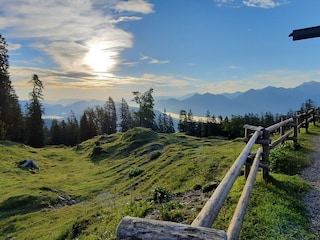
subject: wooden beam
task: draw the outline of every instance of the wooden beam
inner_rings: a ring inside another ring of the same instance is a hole
[[[294,30],[293,31],[289,36],[289,37],[293,37],[293,40],[299,40],[311,38],[318,37],[320,37],[320,26],[318,26],[314,27],[306,28]]]
[[[239,175],[243,165],[245,164],[247,158],[251,151],[251,150],[257,139],[262,133],[257,130],[253,135],[229,170],[212,195],[200,212],[191,225],[196,226],[206,227],[210,228],[217,217],[222,207],[224,202],[228,195],[235,181]]]
[[[117,229],[117,239],[134,240],[147,240],[151,239],[156,240],[187,240],[191,239],[196,240],[205,240],[209,239],[214,240],[226,240],[227,238],[225,231],[221,230],[216,230],[211,228],[201,227],[194,227],[189,225],[171,222],[131,217],[128,216],[123,218],[119,225]]]
[[[262,148],[260,147],[257,152],[248,177],[244,188],[238,203],[234,214],[228,229],[227,231],[227,235],[229,240],[235,240],[239,239],[240,233],[248,204],[249,202],[250,197],[257,174],[259,167],[260,160],[262,153]]]

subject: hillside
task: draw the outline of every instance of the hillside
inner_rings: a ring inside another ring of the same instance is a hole
[[[190,224],[234,160],[238,157],[244,145],[242,138],[231,141],[220,139],[201,139],[179,134],[159,134],[143,128],[137,128],[124,133],[119,133],[108,136],[100,136],[82,143],[73,148],[59,146],[36,149],[20,144],[4,141],[0,142],[0,180],[2,184],[0,191],[0,237],[6,239],[114,239],[117,223],[126,215],[180,222]],[[244,238],[255,236],[265,236],[269,239],[280,235],[284,239],[294,233],[301,239],[311,235],[303,209],[295,199],[288,199],[288,191],[295,192],[295,198],[307,187],[295,176],[273,174],[274,184],[266,184],[259,176],[253,196],[252,211],[245,223],[243,233]],[[242,185],[245,178],[240,177],[228,199],[222,215],[213,226],[219,229],[226,229]],[[34,159],[41,168],[40,172],[35,174],[17,167],[17,163],[25,159]],[[280,230],[269,231],[261,226],[266,226],[277,223]],[[301,145],[308,147],[307,134],[302,136]],[[283,207],[289,201],[284,213],[278,209],[278,205]],[[263,212],[270,211],[271,219]],[[254,223],[258,213],[259,224]],[[273,201],[272,206],[268,201]]]

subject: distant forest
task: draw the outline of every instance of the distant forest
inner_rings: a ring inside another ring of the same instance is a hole
[[[133,92],[133,101],[139,106],[137,111],[130,111],[129,107],[126,101],[122,97],[120,109],[118,114],[113,100],[110,96],[103,106],[97,106],[93,108],[87,108],[83,113],[78,121],[72,111],[68,119],[60,121],[54,118],[50,128],[46,127],[42,118],[44,111],[42,102],[44,98],[43,94],[44,84],[35,73],[29,82],[31,90],[25,112],[22,112],[17,96],[10,80],[9,69],[9,59],[6,40],[0,35],[0,140],[7,140],[21,142],[34,147],[42,147],[46,145],[54,145],[63,144],[69,146],[74,146],[79,143],[98,135],[107,134],[112,134],[118,132],[125,132],[134,127],[142,127],[149,128],[160,133],[175,133],[174,122],[170,114],[167,114],[165,109],[157,118],[154,112],[154,101],[152,88],[143,93],[137,91]],[[206,137],[219,136],[231,139],[243,136],[243,125],[248,124],[266,127],[280,121],[280,116],[268,112],[260,115],[254,114],[247,114],[243,116],[237,115],[232,115],[230,119],[226,117],[210,115],[209,110],[203,119],[195,121],[191,109],[189,111],[181,110],[179,114],[178,131],[190,135],[198,137]],[[301,109],[307,109],[314,106],[313,101],[309,99],[302,105]],[[289,116],[295,113],[288,113]]]

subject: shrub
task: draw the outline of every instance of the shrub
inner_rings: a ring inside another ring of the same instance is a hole
[[[142,218],[146,216],[148,212],[151,208],[151,206],[150,202],[145,201],[141,201],[135,202],[137,201],[132,201],[128,203],[125,210],[126,214],[134,217],[138,217]]]
[[[102,153],[103,151],[102,152],[102,147],[100,146],[95,146],[92,151],[91,157],[92,156],[96,156]]]
[[[296,152],[294,146],[291,142],[285,142],[284,144],[276,146],[275,148],[270,151],[269,159],[270,163],[270,167],[272,171],[278,173],[282,173],[290,175],[293,175],[298,173],[300,169],[300,165],[296,162],[295,157],[296,159],[295,152]]]
[[[143,172],[143,169],[141,169],[137,167],[137,168],[132,169],[129,173],[129,177],[131,178],[135,177],[139,175]]]
[[[164,188],[160,187],[156,187],[153,191],[152,193],[153,197],[152,200],[156,203],[164,203],[170,201],[171,197],[171,193],[170,195],[169,191]]]
[[[184,205],[181,203],[177,201],[171,201],[169,202],[161,205],[161,206],[159,210],[161,220],[167,221],[178,222],[182,222],[184,219],[185,214],[185,210],[183,210]]]

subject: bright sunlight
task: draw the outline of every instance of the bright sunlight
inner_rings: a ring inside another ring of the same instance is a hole
[[[108,48],[103,45],[91,45],[90,49],[85,58],[85,63],[91,67],[95,72],[100,73],[104,73],[108,72],[115,66],[116,62],[114,58],[116,54],[115,52],[109,51],[108,52]]]

